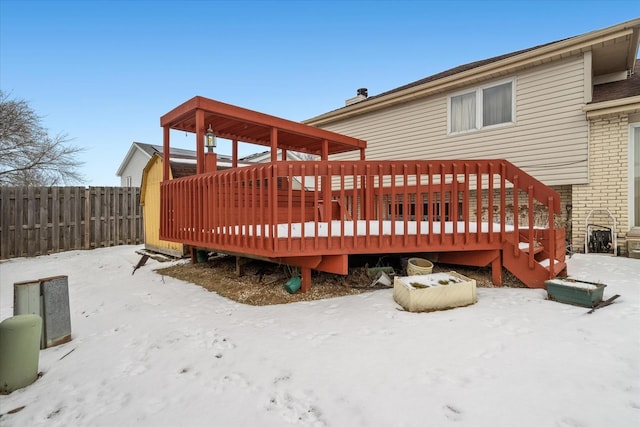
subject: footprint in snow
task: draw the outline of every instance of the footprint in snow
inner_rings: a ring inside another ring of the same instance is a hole
[[[445,416],[449,419],[453,421],[457,421],[461,420],[462,416],[462,411],[458,408],[452,405],[448,404],[443,407],[445,414]]]
[[[311,341],[311,346],[316,347],[323,344],[324,342],[332,337],[340,335],[339,334],[339,333],[335,331],[324,334],[312,334],[307,336],[307,340]]]
[[[275,378],[273,382],[274,385],[278,385],[280,383],[286,382],[290,380],[291,376],[289,373],[283,373],[283,374]]]
[[[525,326],[518,326],[517,324],[521,320],[508,319],[501,317],[497,317],[495,318],[487,319],[485,323],[489,328],[494,329],[498,329],[507,335],[522,335],[531,333],[532,329]],[[529,319],[524,319],[525,323],[530,323]]]
[[[497,342],[490,342],[486,343],[486,347],[481,347],[476,351],[472,355],[477,358],[491,359],[497,356],[505,351],[505,345],[501,343]]]
[[[331,304],[327,309],[322,312],[327,315],[332,315],[338,312],[340,310],[338,310],[340,306],[337,304]]]
[[[321,411],[313,403],[313,398],[306,393],[302,396],[295,396],[288,392],[277,392],[273,394],[265,408],[268,411],[275,411],[287,422],[293,424],[298,424],[315,426],[319,427],[326,426],[326,422],[322,418]]]
[[[209,347],[218,350],[224,350],[231,349],[235,348],[235,344],[231,342],[225,337],[221,336],[217,336],[212,340],[210,342]]]

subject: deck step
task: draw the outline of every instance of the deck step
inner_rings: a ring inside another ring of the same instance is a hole
[[[519,245],[519,249],[524,252],[527,253],[529,253],[529,243],[525,242],[520,242]],[[536,254],[541,252],[545,249],[541,246],[538,246],[533,248],[533,253]]]
[[[502,255],[503,266],[517,277],[530,288],[545,288],[545,281],[562,274],[566,267],[566,263],[561,260],[554,261],[553,271],[549,271],[549,266],[552,259],[547,258],[540,261],[536,260],[531,264],[530,256],[532,255],[522,249],[528,249],[529,243],[518,242],[518,249],[514,254],[514,244],[508,241],[504,243]],[[545,253],[543,247],[541,253]]]
[[[566,267],[566,263],[558,260],[557,259],[554,265],[554,275],[558,274]],[[547,258],[538,262],[541,266],[547,269],[549,269],[548,268],[550,264],[550,260],[551,259]]]

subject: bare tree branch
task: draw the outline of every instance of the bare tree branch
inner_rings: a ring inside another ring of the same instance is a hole
[[[41,117],[36,114],[26,101],[17,99],[10,99],[8,94],[0,91],[0,185],[10,186],[37,185],[51,186],[63,184],[82,183],[85,178],[79,173],[79,168],[83,163],[76,158],[84,149],[69,144],[70,140],[67,134],[62,133],[51,137],[41,123]]]

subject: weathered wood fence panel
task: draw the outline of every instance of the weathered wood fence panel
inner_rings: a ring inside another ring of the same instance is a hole
[[[5,259],[24,256],[33,256],[78,249],[88,249],[128,244],[139,244],[144,242],[142,211],[140,204],[140,188],[133,187],[0,187],[0,259]]]

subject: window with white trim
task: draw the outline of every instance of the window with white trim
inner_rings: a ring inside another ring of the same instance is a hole
[[[454,95],[449,97],[449,133],[456,133],[470,131],[514,122],[514,99],[513,92],[514,80],[506,82],[480,87],[470,91]]]

